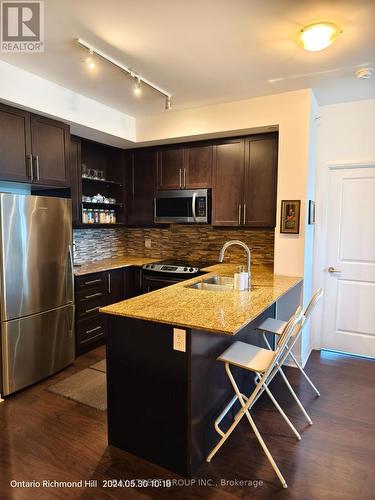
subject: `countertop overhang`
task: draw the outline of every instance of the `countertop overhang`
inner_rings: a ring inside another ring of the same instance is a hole
[[[74,272],[75,276],[80,276],[98,272],[102,272],[117,269],[134,266],[142,266],[145,264],[156,262],[161,259],[153,258],[142,257],[132,256],[125,256],[121,257],[104,259],[93,261],[74,267]]]
[[[111,315],[120,316],[173,325],[188,328],[230,335],[234,335],[238,332],[293,288],[303,281],[302,277],[281,276],[273,274],[272,266],[253,266],[252,270],[252,289],[248,291],[241,291],[231,290],[219,292],[189,288],[186,286],[203,280],[201,276],[101,308],[100,312]],[[208,272],[203,278],[213,275],[232,276],[239,264],[216,264],[201,270]]]

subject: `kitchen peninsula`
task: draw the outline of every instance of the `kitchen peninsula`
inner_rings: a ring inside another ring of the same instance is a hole
[[[100,311],[106,314],[108,327],[107,342],[108,440],[110,444],[188,477],[194,474],[198,466],[206,457],[218,439],[212,423],[232,395],[222,364],[215,360],[233,341],[238,340],[261,345],[259,334],[255,332],[256,326],[267,317],[275,315],[275,304],[283,296],[302,283],[302,278],[273,275],[272,267],[255,265],[252,269],[252,285],[250,291],[236,291],[230,288],[226,291],[199,290],[190,286],[212,276],[232,276],[237,266],[232,264],[218,264],[203,269],[208,274],[121,302],[104,307]],[[247,393],[252,382],[250,374],[241,374],[240,387],[246,386]]]

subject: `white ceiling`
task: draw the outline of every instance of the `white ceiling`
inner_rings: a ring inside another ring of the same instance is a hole
[[[354,75],[355,67],[371,65],[375,68],[375,0],[369,0],[214,0],[63,0],[45,0],[46,45],[44,54],[0,54],[1,59],[134,116],[161,112],[164,108],[164,99],[157,93],[147,89],[139,99],[134,96],[129,78],[103,61],[98,61],[98,70],[90,74],[82,61],[87,53],[75,43],[74,39],[81,37],[173,94],[174,109],[180,109],[277,93],[309,87],[313,88],[320,104],[375,97],[375,79],[360,82]],[[309,22],[322,19],[337,21],[345,30],[336,43],[323,52],[306,52],[295,43],[295,34],[301,26]]]

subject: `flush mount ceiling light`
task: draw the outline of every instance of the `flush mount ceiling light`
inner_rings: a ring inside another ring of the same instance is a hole
[[[365,67],[367,68],[362,68],[358,69],[355,73],[358,79],[364,80],[365,79],[370,79],[373,75],[374,71],[373,68],[369,67]]]
[[[135,80],[133,88],[133,91],[136,96],[140,96],[142,92],[141,84],[144,84],[161,94],[162,94],[165,99],[165,109],[171,109],[172,95],[169,93],[140,75],[132,69],[119,62],[112,58],[82,39],[76,39],[77,43],[83,47],[89,50],[90,56],[86,61],[89,69],[93,70],[96,66],[92,56],[95,55],[100,57],[109,63],[128,74]],[[94,65],[91,68],[90,65]]]
[[[298,33],[299,42],[305,50],[312,51],[320,51],[330,46],[342,32],[342,30],[336,23],[323,21],[325,22],[317,22],[304,26]]]

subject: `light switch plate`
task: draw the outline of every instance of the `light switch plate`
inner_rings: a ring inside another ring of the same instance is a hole
[[[182,352],[186,352],[186,330],[177,328],[173,328],[173,349]]]

